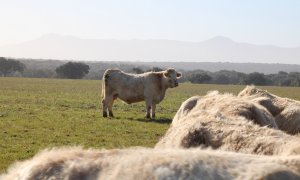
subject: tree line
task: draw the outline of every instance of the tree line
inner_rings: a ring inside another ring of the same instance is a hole
[[[207,71],[203,70],[195,70],[191,71],[182,71],[183,77],[179,80],[182,82],[187,82],[199,84],[219,84],[242,85],[250,84],[259,85],[282,86],[300,86],[300,72],[288,72],[280,71],[274,74],[267,74],[256,72],[250,73],[248,74],[240,72],[225,70],[214,72]],[[15,76],[24,77],[47,78],[58,78],[81,79],[83,78],[88,79],[101,79],[105,69],[109,68],[116,67],[116,64],[105,64],[103,63],[102,67],[94,67],[85,63],[79,62],[65,62],[60,64],[56,67],[39,69],[37,68],[27,68],[25,64],[15,59],[0,57],[0,76]],[[136,67],[133,65],[129,65],[119,64],[117,67],[127,72],[134,73],[142,73],[150,71],[160,71],[164,68],[156,67]]]
[[[58,66],[55,70],[55,75],[51,70],[31,69],[26,69],[26,65],[23,63],[17,60],[3,57],[0,57],[0,76],[6,77],[7,76],[16,76],[29,77],[50,78],[50,77],[76,79],[82,79],[85,75],[89,73],[90,67],[87,65],[83,63],[77,62],[68,62],[62,65]]]
[[[265,74],[257,72],[250,73],[248,74],[240,72],[225,70],[214,72],[205,71],[201,70],[194,71],[190,71],[185,73],[183,77],[182,81],[188,81],[192,83],[218,84],[244,85],[255,84],[253,85],[268,86],[295,86],[300,87],[300,72],[286,72],[280,71],[274,74]]]

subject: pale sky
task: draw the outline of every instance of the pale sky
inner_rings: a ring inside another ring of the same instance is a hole
[[[192,41],[202,41],[217,36],[223,36],[228,37],[238,42],[244,42],[262,45],[268,44],[285,47],[300,47],[300,0],[189,0],[96,0],[0,0],[0,46],[10,44],[18,43],[37,38],[45,34],[53,33],[63,35],[69,35],[82,38],[103,39],[162,39]]]

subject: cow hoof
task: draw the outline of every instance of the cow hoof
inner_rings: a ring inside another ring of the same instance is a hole
[[[148,119],[151,119],[150,115],[146,115],[147,120]]]
[[[107,117],[107,113],[105,111],[103,114],[103,117]]]
[[[111,112],[109,112],[109,117],[114,117],[113,113]]]

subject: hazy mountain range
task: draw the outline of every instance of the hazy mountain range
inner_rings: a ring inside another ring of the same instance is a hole
[[[272,63],[295,64],[300,64],[300,47],[296,48],[286,48],[269,45],[257,45],[246,43],[235,42],[228,38],[219,36],[213,38],[202,42],[192,42],[168,40],[125,40],[103,39],[83,39],[71,36],[62,36],[54,34],[48,34],[36,39],[18,44],[5,46],[0,47],[0,56],[22,58],[48,59],[52,59],[100,61],[149,61],[166,62],[170,61],[183,62],[235,62],[243,63],[247,62],[258,63]]]

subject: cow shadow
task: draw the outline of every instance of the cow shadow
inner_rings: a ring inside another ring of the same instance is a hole
[[[132,120],[136,120],[140,122],[151,123],[155,123],[166,124],[170,124],[172,121],[172,119],[166,118],[153,119],[139,118],[138,119],[134,119]]]
[[[139,121],[139,122],[152,123],[166,124],[170,124],[172,123],[172,119],[168,118],[162,118],[154,119],[150,118],[152,119],[142,118],[128,118],[128,120]],[[115,119],[119,120],[123,118],[119,117],[109,117],[109,119]]]

